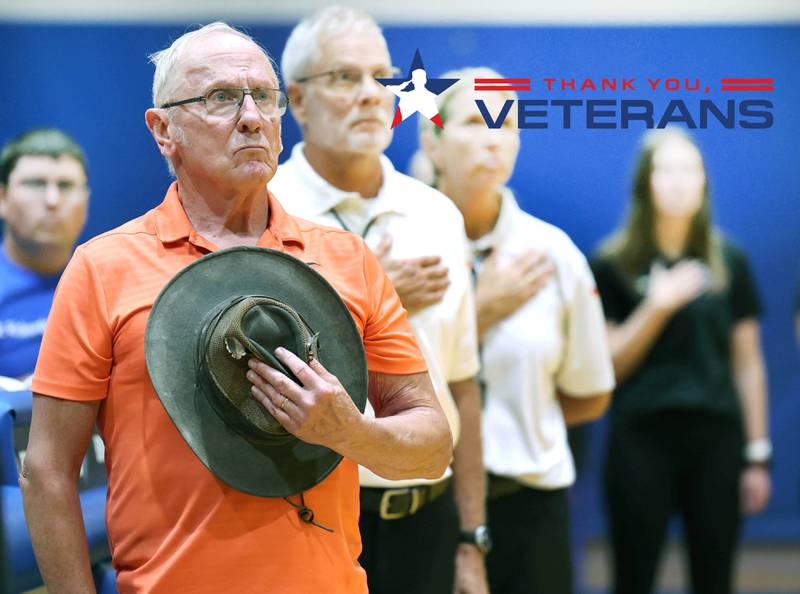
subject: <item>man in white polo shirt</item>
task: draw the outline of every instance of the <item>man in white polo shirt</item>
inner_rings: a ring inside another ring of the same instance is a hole
[[[449,422],[457,445],[452,468],[438,481],[388,481],[361,468],[361,529],[363,549],[360,561],[366,570],[371,593],[451,594],[455,575],[456,592],[487,593],[483,556],[487,550],[485,523],[485,488],[480,439],[480,395],[475,377],[479,368],[474,306],[471,295],[467,247],[462,218],[456,207],[438,191],[396,171],[383,153],[391,140],[390,126],[394,96],[373,79],[392,76],[390,57],[381,30],[368,14],[348,8],[329,6],[301,22],[292,32],[282,57],[282,71],[293,113],[305,137],[270,183],[270,189],[291,214],[358,233],[375,250],[397,289],[428,365],[433,384]]]

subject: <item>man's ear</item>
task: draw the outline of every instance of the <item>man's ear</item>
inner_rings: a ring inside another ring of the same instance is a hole
[[[302,86],[297,83],[290,83],[287,87],[286,92],[289,99],[289,103],[290,109],[294,118],[302,129],[307,119],[305,109],[305,98]]]
[[[151,108],[145,111],[145,121],[147,127],[159,148],[160,153],[167,158],[171,158],[175,150],[175,140],[169,128],[169,120],[164,109],[156,108]]]
[[[3,220],[5,219],[6,203],[6,186],[0,183],[0,219]]]

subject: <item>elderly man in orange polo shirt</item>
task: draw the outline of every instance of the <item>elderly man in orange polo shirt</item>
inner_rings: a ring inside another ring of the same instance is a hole
[[[176,177],[163,202],[148,213],[79,247],[61,279],[31,388],[35,394],[29,447],[21,477],[28,523],[41,571],[51,592],[93,592],[93,587],[76,486],[79,468],[95,421],[104,439],[109,480],[108,528],[119,592],[184,592],[367,593],[366,576],[358,564],[358,463],[388,478],[439,477],[453,454],[447,422],[434,396],[426,368],[397,295],[373,255],[358,237],[298,220],[285,213],[266,188],[278,165],[281,117],[287,104],[268,56],[251,38],[219,22],[179,37],[167,50],[155,54],[154,106],[145,113],[146,124]],[[145,323],[158,293],[175,274],[208,253],[232,246],[270,247],[314,264],[342,297],[363,340],[369,374],[369,398],[378,415],[370,419],[359,412],[340,382],[316,361],[305,362],[276,350],[276,356],[299,377],[310,379],[290,393],[285,388],[286,377],[257,363],[249,376],[258,399],[289,432],[306,442],[326,446],[345,458],[334,470],[303,496],[328,531],[303,520],[285,499],[258,497],[233,489],[210,472],[190,449],[159,402],[145,364]],[[293,418],[277,413],[291,397]]]

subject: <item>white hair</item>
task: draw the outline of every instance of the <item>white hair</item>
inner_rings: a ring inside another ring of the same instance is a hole
[[[338,36],[356,32],[369,32],[377,34],[386,46],[381,29],[373,18],[367,13],[355,8],[334,5],[319,10],[310,16],[300,21],[290,34],[281,58],[281,70],[284,81],[288,84],[309,74],[309,69],[321,59],[320,43],[327,36]]]
[[[187,45],[194,40],[205,35],[216,33],[226,33],[231,34],[251,42],[261,50],[274,69],[274,62],[264,47],[247,34],[221,21],[217,21],[188,32],[179,37],[167,48],[153,53],[148,56],[150,62],[155,65],[155,71],[153,79],[152,92],[153,107],[158,107],[168,101],[172,86],[168,83],[172,81],[173,72],[181,57]],[[185,142],[185,136],[182,129],[175,126],[176,138],[178,142]],[[175,176],[174,166],[169,158],[165,157],[170,175]]]
[[[217,21],[186,33],[177,38],[168,48],[153,53],[148,56],[150,62],[156,66],[153,81],[152,94],[154,107],[158,107],[168,101],[167,93],[174,68],[178,63],[187,45],[194,40],[205,35],[222,32],[234,35],[251,42],[261,50],[270,63],[274,66],[274,62],[264,47],[247,34],[221,21]]]

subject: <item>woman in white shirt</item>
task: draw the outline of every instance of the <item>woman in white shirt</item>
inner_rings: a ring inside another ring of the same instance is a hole
[[[510,109],[500,129],[489,129],[474,100],[481,98],[490,114],[499,114],[506,100],[516,98],[514,92],[474,92],[474,78],[501,78],[499,74],[484,67],[447,73],[443,77],[461,80],[437,97],[443,130],[421,117],[420,141],[429,166],[429,182],[452,199],[462,213],[471,244],[485,395],[483,418],[484,460],[489,476],[488,516],[493,546],[486,559],[492,593],[567,594],[573,591],[566,490],[575,480],[574,462],[567,442],[567,426],[593,420],[605,412],[614,383],[601,306],[587,260],[563,231],[521,210],[507,183],[513,171],[520,143],[515,109]],[[425,170],[426,160],[418,154],[416,169]]]

